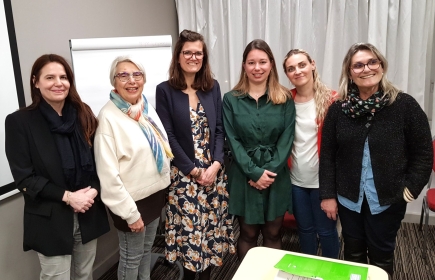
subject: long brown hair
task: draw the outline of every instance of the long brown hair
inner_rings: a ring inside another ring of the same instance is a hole
[[[313,84],[314,98],[316,109],[316,119],[321,122],[323,121],[330,105],[333,100],[333,95],[332,90],[327,87],[321,80],[316,66],[313,71]],[[313,60],[309,54],[305,50],[301,49],[291,49],[287,54],[284,59],[283,64],[284,72],[287,73],[286,65],[286,61],[292,56],[297,54],[301,54],[306,56],[309,63],[313,63]]]
[[[45,54],[38,58],[33,64],[30,77],[30,83],[32,104],[25,108],[25,110],[32,110],[38,108],[42,99],[43,98],[39,88],[35,87],[36,82],[39,80],[42,68],[46,65],[53,62],[61,64],[64,68],[70,85],[69,91],[65,101],[70,103],[77,111],[77,116],[80,122],[85,138],[89,145],[93,145],[91,139],[95,132],[98,125],[98,121],[90,108],[87,104],[83,103],[76,89],[74,81],[74,75],[72,69],[63,57],[55,54]]]
[[[346,55],[343,61],[341,74],[339,82],[339,91],[340,99],[342,100],[346,98],[348,93],[351,82],[351,75],[350,70],[352,58],[358,51],[366,50],[374,54],[380,62],[383,69],[383,74],[380,82],[379,83],[379,88],[384,91],[384,95],[389,96],[389,104],[392,104],[395,100],[398,94],[401,90],[396,87],[388,80],[386,76],[388,69],[388,62],[379,50],[373,45],[369,43],[356,43],[351,46]]]
[[[268,99],[272,101],[273,104],[281,104],[286,102],[288,98],[291,98],[288,89],[280,84],[276,65],[274,57],[272,52],[269,46],[265,41],[260,39],[257,39],[250,42],[246,47],[243,54],[243,59],[239,81],[233,89],[235,91],[242,95],[248,94],[249,90],[249,80],[245,71],[243,65],[246,61],[248,54],[253,50],[260,50],[266,53],[272,65],[272,68],[269,75],[267,82],[267,87],[269,91]]]
[[[190,86],[194,89],[199,90],[206,92],[212,89],[214,85],[214,81],[209,63],[208,51],[202,35],[196,32],[184,29],[180,34],[174,49],[169,71],[169,78],[168,82],[172,87],[176,89],[183,90],[187,88],[186,81],[181,67],[179,61],[179,56],[183,47],[186,42],[192,42],[201,41],[203,48],[202,68],[195,74],[194,83]]]

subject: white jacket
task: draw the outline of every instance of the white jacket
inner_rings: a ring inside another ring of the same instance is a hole
[[[170,160],[165,157],[164,167],[161,173],[158,172],[155,159],[150,146],[137,121],[132,119],[118,109],[114,103],[109,100],[101,110],[98,116],[99,122],[95,137],[94,148],[97,172],[101,183],[101,196],[102,200],[111,211],[125,220],[130,224],[136,222],[140,217],[135,201],[140,200],[170,185]],[[158,116],[153,107],[149,105],[148,115],[153,119],[163,133],[165,133],[164,128]]]

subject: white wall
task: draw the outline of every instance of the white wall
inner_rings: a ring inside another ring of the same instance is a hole
[[[40,268],[38,258],[35,252],[24,253],[22,249],[23,227],[22,222],[24,201],[21,196],[17,195],[0,201],[0,272],[0,280],[15,279],[38,279]]]
[[[45,53],[54,53],[64,56],[70,62],[69,39],[80,38],[114,37],[158,35],[171,35],[175,43],[178,36],[178,28],[176,8],[174,0],[126,0],[120,1],[98,0],[76,0],[72,1],[44,0],[33,1],[23,0],[11,0],[22,75],[27,105],[30,105],[29,78],[31,67],[36,58]],[[21,279],[26,280],[39,279],[39,262],[35,251],[23,252],[22,247],[23,225],[23,198],[19,194],[0,201],[0,280],[10,280]],[[94,279],[98,278],[118,260],[117,252],[118,244],[116,232],[113,230],[99,239],[97,255],[94,267]]]
[[[27,105],[30,103],[29,86],[29,78],[31,67],[36,58],[45,53],[55,53],[63,56],[70,61],[69,39],[136,36],[157,35],[172,35],[174,43],[178,37],[178,25],[175,4],[174,0],[125,0],[121,1],[107,0],[76,0],[72,1],[44,0],[33,1],[23,0],[11,0],[15,25],[22,74]]]

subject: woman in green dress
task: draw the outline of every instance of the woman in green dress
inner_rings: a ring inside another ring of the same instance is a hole
[[[263,236],[263,245],[267,247],[281,249],[280,229],[285,211],[291,208],[291,185],[287,160],[289,156],[294,136],[295,116],[295,105],[287,89],[279,83],[275,60],[269,46],[265,41],[258,39],[249,43],[244,51],[240,77],[238,84],[229,92],[224,95],[223,106],[224,126],[227,138],[234,160],[228,171],[228,183],[230,194],[229,210],[231,214],[237,215],[240,227],[240,236],[238,242],[238,256],[241,261],[249,249],[256,246],[260,231]]]

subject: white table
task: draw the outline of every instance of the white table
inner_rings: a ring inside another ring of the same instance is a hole
[[[334,259],[327,258],[316,256],[303,254],[295,252],[261,247],[256,247],[248,251],[248,252],[232,279],[235,280],[273,280],[279,270],[273,267],[279,262],[284,255],[288,254],[307,257],[324,260],[364,267],[368,267],[368,279],[373,280],[388,280],[388,275],[385,271],[378,267],[371,265],[357,263]]]

